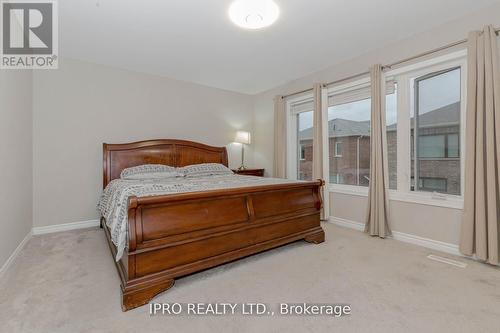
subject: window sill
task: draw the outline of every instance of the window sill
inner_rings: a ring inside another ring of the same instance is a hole
[[[351,185],[331,184],[329,186],[329,192],[344,194],[350,195],[363,196],[368,196],[368,187]]]
[[[452,195],[437,195],[433,193],[425,193],[401,192],[394,190],[389,190],[389,200],[425,205],[457,209],[463,209],[463,197]],[[348,185],[330,184],[329,187],[329,192],[350,195],[366,197],[368,196],[368,187]]]
[[[393,190],[389,190],[389,196],[390,200],[426,205],[434,206],[457,209],[463,209],[463,198],[459,196],[453,195],[446,195],[430,193],[418,192],[419,193],[411,192],[401,192]]]

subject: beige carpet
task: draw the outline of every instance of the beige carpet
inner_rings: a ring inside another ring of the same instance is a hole
[[[425,257],[433,251],[395,241],[372,238],[362,233],[326,224],[327,241],[320,246],[299,242],[178,280],[174,288],[156,298],[156,302],[260,302],[272,305],[282,302],[346,303],[352,305],[352,315],[343,318],[321,317],[249,317],[245,316],[207,317],[182,316],[176,317],[161,316],[149,317],[147,306],[123,313],[119,303],[119,280],[102,231],[97,228],[39,236],[32,239],[0,282],[0,331],[5,332],[263,332],[323,332],[335,330],[346,332],[423,332],[498,332],[500,323],[500,269],[461,258],[453,258],[469,264],[465,269],[429,260]]]

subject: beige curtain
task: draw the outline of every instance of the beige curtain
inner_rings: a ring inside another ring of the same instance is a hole
[[[285,103],[285,99],[281,96],[276,96],[274,99],[274,168],[273,173],[274,177],[279,178],[286,178],[286,126]]]
[[[497,43],[495,31],[492,26],[486,26],[482,32],[470,32],[468,40],[468,77],[466,123],[465,195],[464,202],[464,214],[461,231],[460,251],[467,255],[474,255],[478,258],[492,264],[499,264],[499,248],[500,230],[499,226],[500,210],[500,72]]]
[[[387,148],[386,130],[385,109],[385,79],[383,74],[381,65],[376,65],[371,68],[371,132],[370,157],[370,175],[368,201],[368,207],[365,231],[373,236],[378,236],[383,238],[391,234],[389,223],[388,182],[388,171]]]
[[[328,134],[327,119],[323,119],[326,113],[327,101],[326,89],[324,89],[322,84],[315,84],[313,88],[314,107],[313,112],[313,149],[312,176],[313,180],[320,179],[324,180],[326,184],[322,189],[323,207],[321,211],[321,220],[327,220],[329,216],[329,193],[327,185],[329,181],[327,176],[328,172],[326,169],[325,160],[326,158],[324,150],[328,143],[327,138]]]

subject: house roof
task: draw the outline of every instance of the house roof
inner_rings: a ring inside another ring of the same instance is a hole
[[[423,114],[419,116],[419,127],[435,127],[457,125],[460,123],[460,102],[457,102]],[[334,118],[328,122],[330,137],[364,136],[365,136],[370,134],[370,121],[356,121],[338,118]],[[303,130],[299,132],[299,140],[305,140],[312,139],[313,135],[313,131],[312,127]],[[387,130],[396,130],[396,124],[387,125]]]

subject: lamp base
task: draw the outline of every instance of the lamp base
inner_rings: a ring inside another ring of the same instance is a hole
[[[242,164],[240,167],[239,166],[237,170],[245,170],[248,168],[246,166]]]

